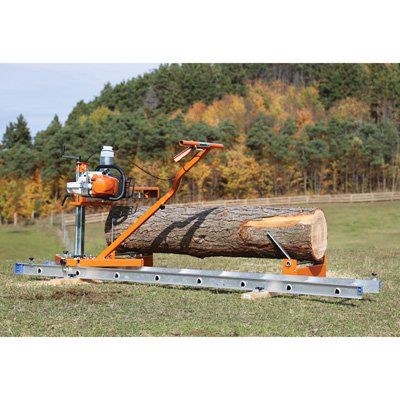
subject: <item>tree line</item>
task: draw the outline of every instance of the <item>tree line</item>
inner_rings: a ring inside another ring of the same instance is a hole
[[[164,190],[168,184],[165,180],[158,180],[131,166],[133,161],[161,178],[169,177],[178,167],[171,162],[172,155],[178,151],[177,142],[182,139],[217,141],[226,144],[226,149],[209,157],[192,171],[183,185],[177,200],[183,201],[308,193],[333,193],[399,190],[400,151],[399,122],[400,68],[397,64],[172,64],[161,66],[156,70],[113,86],[108,83],[92,102],[78,102],[63,125],[56,115],[48,127],[32,136],[27,122],[22,115],[7,125],[0,148],[0,214],[3,220],[11,220],[14,211],[27,219],[31,214],[44,215],[59,207],[59,200],[64,194],[66,182],[73,178],[74,164],[59,158],[62,143],[70,153],[80,153],[85,160],[104,144],[117,146],[118,163],[141,184],[157,184]]]

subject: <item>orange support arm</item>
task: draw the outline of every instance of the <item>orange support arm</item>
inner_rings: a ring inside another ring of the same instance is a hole
[[[123,233],[112,243],[97,256],[96,259],[104,259],[108,257],[131,235],[136,231],[167,202],[169,201],[171,197],[175,194],[179,187],[181,180],[186,173],[192,168],[213,148],[223,148],[223,144],[209,143],[203,142],[181,141],[180,145],[199,148],[199,152],[178,171],[173,181],[172,186],[167,193],[163,196],[142,215]]]

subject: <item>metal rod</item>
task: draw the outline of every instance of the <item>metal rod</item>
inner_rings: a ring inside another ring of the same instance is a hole
[[[77,206],[75,210],[75,238],[74,255],[77,256],[83,256],[84,254],[85,227],[85,207],[79,206]]]
[[[266,233],[268,237],[281,252],[284,256],[284,257],[288,259],[292,258],[290,256],[283,248],[280,244],[274,237],[270,232],[268,232]]]

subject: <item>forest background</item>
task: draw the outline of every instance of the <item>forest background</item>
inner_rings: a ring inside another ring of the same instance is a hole
[[[30,132],[29,123],[21,114],[7,125],[0,147],[0,214],[2,222],[13,222],[14,213],[28,221],[32,215],[39,217],[61,209],[60,200],[65,195],[65,183],[74,178],[74,164],[60,158],[61,144],[65,145],[69,153],[80,153],[84,159],[101,149],[102,144],[117,146],[117,162],[140,184],[158,185],[163,190],[167,189],[169,181],[152,178],[133,166],[135,162],[162,179],[171,176],[177,167],[170,158],[178,151],[177,142],[182,139],[215,141],[225,144],[226,150],[214,154],[193,170],[183,184],[176,201],[191,201],[262,197],[297,194],[358,193],[381,191],[395,191],[399,190],[400,148],[400,64],[164,64],[155,70],[112,86],[107,82],[102,91],[90,102],[78,101],[63,125],[56,114],[47,129],[36,133]],[[97,162],[97,154],[91,160]]]

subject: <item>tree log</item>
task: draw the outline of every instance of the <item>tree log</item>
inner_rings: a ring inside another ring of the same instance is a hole
[[[327,226],[324,214],[321,209],[297,207],[283,208],[278,207],[258,206],[206,207],[197,206],[185,207],[181,206],[167,205],[164,210],[160,210],[118,248],[118,252],[155,253],[167,253],[186,254],[202,258],[216,256],[268,258],[285,258],[267,236],[269,231],[293,259],[314,261],[320,260],[325,253],[327,245]],[[137,210],[126,206],[115,206],[110,211],[105,227],[105,235],[107,243],[109,244],[128,228],[147,208],[142,207]]]

